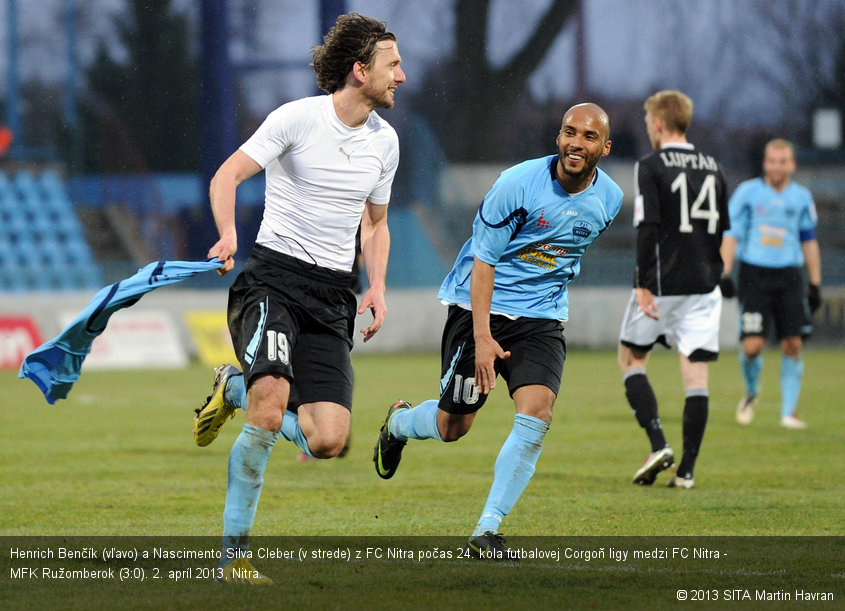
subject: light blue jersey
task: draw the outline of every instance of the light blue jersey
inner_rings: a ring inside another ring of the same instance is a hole
[[[568,320],[567,284],[580,273],[580,260],[587,248],[610,224],[621,208],[623,193],[607,174],[597,168],[595,179],[587,189],[575,195],[568,194],[555,178],[558,155],[553,155],[521,163],[502,172],[481,204],[473,224],[473,235],[463,246],[452,269],[442,284],[438,296],[442,301],[470,306],[470,277],[475,257],[495,267],[494,287],[491,312],[534,318]]]
[[[815,238],[817,218],[814,202],[809,190],[791,181],[783,191],[776,191],[761,178],[742,181],[729,200],[730,228],[725,234],[738,240],[737,259],[751,265],[773,268],[799,267],[805,264],[801,243]]]

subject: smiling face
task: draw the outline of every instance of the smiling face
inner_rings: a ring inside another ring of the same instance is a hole
[[[567,191],[573,192],[573,188],[580,190],[587,187],[592,179],[595,168],[600,158],[606,156],[610,151],[611,143],[609,139],[609,123],[606,113],[595,104],[581,104],[569,109],[564,117],[561,129],[556,141],[559,149],[560,157],[558,164],[558,179]]]
[[[394,106],[394,92],[398,85],[405,82],[406,76],[400,65],[401,59],[396,42],[391,40],[385,40],[377,43],[377,49],[371,66],[362,67],[365,78],[362,92],[372,108],[384,108],[389,109]]]

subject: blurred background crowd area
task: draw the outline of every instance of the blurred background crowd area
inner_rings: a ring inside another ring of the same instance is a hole
[[[210,0],[0,0],[0,293],[89,290],[117,280],[155,259],[202,259],[217,236],[206,199],[209,177],[276,106],[317,92],[308,51],[341,13],[355,11],[381,18],[397,36],[408,81],[398,90],[395,109],[380,112],[400,134],[401,158],[390,207],[392,247],[388,284],[396,288],[437,286],[469,232],[479,202],[502,169],[522,160],[552,153],[564,109],[579,101],[598,101],[611,116],[613,150],[601,165],[624,189],[627,201],[619,218],[585,258],[578,284],[628,286],[632,277],[635,234],[631,221],[634,162],[649,150],[642,109],[644,98],[660,88],[682,89],[697,103],[690,140],[718,157],[731,187],[760,173],[763,144],[774,136],[795,142],[799,169],[795,179],[811,189],[817,202],[825,285],[845,286],[845,157],[842,122],[845,111],[845,0],[699,0],[693,3],[676,0]],[[239,266],[247,258],[261,218],[264,181],[260,174],[239,188]],[[186,283],[191,288],[224,288],[234,274]]]

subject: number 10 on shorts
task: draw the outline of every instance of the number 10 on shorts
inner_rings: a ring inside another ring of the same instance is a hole
[[[456,404],[462,403],[469,405],[475,404],[478,400],[479,394],[474,377],[470,377],[465,379],[459,374],[455,374],[453,394],[453,402]]]

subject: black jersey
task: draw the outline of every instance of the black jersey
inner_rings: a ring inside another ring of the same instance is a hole
[[[639,160],[636,170],[637,192],[635,207],[635,220],[638,230],[637,268],[634,287],[649,289],[654,295],[684,295],[710,293],[718,283],[723,270],[723,265],[719,251],[723,232],[730,227],[725,180],[718,164],[712,156],[696,150],[691,144],[674,144],[653,152]]]

